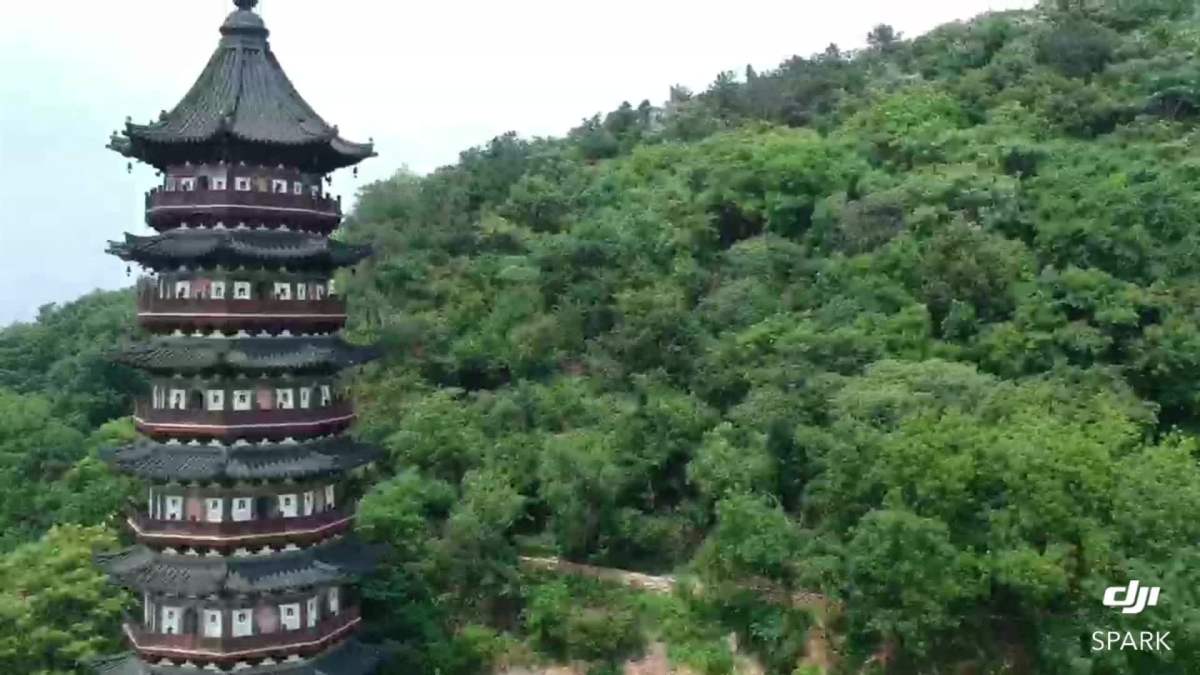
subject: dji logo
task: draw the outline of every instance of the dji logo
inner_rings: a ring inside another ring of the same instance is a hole
[[[1141,587],[1139,581],[1131,580],[1127,587],[1110,587],[1106,589],[1103,598],[1103,605],[1109,607],[1120,607],[1123,614],[1140,614],[1146,607],[1153,607],[1157,605],[1160,591],[1160,587]]]
[[[1167,639],[1171,632],[1147,631],[1137,632],[1108,630],[1092,632],[1092,651],[1120,650],[1153,651],[1172,651]],[[1133,580],[1125,587],[1110,587],[1105,590],[1102,602],[1105,607],[1120,608],[1123,614],[1138,615],[1148,608],[1158,605],[1160,587],[1142,587],[1139,581]]]

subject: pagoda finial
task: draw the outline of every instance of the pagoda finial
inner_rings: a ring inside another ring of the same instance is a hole
[[[255,8],[258,4],[258,0],[234,0],[235,5],[242,10],[251,10]]]

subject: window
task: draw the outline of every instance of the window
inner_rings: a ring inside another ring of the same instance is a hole
[[[277,389],[275,393],[276,395],[276,407],[280,409],[293,409],[294,407],[293,391],[290,389]]]
[[[315,508],[315,493],[312,491],[306,491],[303,495],[303,512],[305,516],[309,516],[313,515]]]
[[[298,513],[296,496],[293,494],[289,495],[279,495],[279,510],[283,518],[292,518],[296,517]]]
[[[336,295],[336,288],[334,279],[330,279],[328,282],[328,296],[332,296]]]
[[[232,519],[236,522],[245,522],[252,519],[251,506],[251,500],[248,498],[235,498],[232,502],[233,506],[232,513]]]
[[[222,612],[219,610],[203,610],[203,635],[207,638],[218,638],[222,637]]]
[[[311,401],[311,389],[308,387],[301,387],[299,390],[299,398],[300,408],[306,409],[310,407]]]
[[[172,389],[170,393],[170,409],[175,410],[182,410],[186,409],[186,392],[181,389]]]
[[[291,284],[284,282],[276,282],[274,285],[274,296],[276,300],[285,300],[283,301],[291,300]]]
[[[235,177],[235,189],[238,191],[251,191],[251,181],[249,177]]]
[[[272,179],[272,192],[278,194],[286,194],[288,191],[288,181],[281,179]]]
[[[162,633],[170,635],[179,634],[180,630],[180,620],[182,609],[175,607],[162,607]]]
[[[340,611],[340,606],[339,587],[331,587],[328,592],[328,603],[330,614],[337,615]]]
[[[207,390],[207,410],[211,412],[220,411],[224,411],[225,397],[225,391],[220,389]]]
[[[251,610],[245,609],[241,609],[233,611],[233,618],[232,637],[241,637],[248,636],[253,634],[251,615]]]
[[[221,300],[225,299],[226,286],[224,281],[212,281],[210,287],[210,297],[215,300]]]
[[[173,192],[177,190],[178,184],[177,180],[172,177],[168,177],[165,182],[165,190],[168,192]]]
[[[187,192],[195,191],[196,187],[196,180],[193,176],[179,179],[180,189]]]
[[[152,628],[153,614],[153,603],[149,593],[144,593],[143,604],[143,621],[144,627],[148,629]]]
[[[307,300],[307,283],[300,283],[296,285],[296,299],[302,301]]]
[[[325,498],[325,503],[326,509],[331,509],[335,507],[335,486],[331,484],[324,487]]]
[[[162,409],[166,407],[166,389],[158,385],[154,385],[152,389],[152,407],[155,409]]]
[[[219,498],[208,498],[206,501],[206,522],[223,522],[223,499]]]
[[[255,185],[258,192],[268,192],[270,187],[270,183],[267,177],[261,176],[255,177]]]
[[[175,284],[175,297],[178,299],[187,299],[190,295],[190,281],[177,281]]]
[[[306,604],[307,614],[307,627],[311,628],[315,627],[319,619],[319,597],[314,597],[307,600]]]
[[[300,627],[300,607],[298,603],[293,603],[280,606],[280,613],[282,617],[282,624],[285,630],[298,630]]]
[[[182,519],[183,507],[183,498],[180,496],[167,496],[165,501],[166,507],[165,520],[177,521]]]
[[[250,282],[244,281],[234,282],[234,299],[241,300],[247,300],[251,299],[251,286]]]
[[[240,390],[233,392],[233,411],[248,411],[252,409],[252,401],[253,399],[252,392],[248,390]]]
[[[325,293],[325,289],[323,285],[318,284],[314,286],[314,292],[313,296],[314,300],[321,301],[324,297]]]
[[[330,405],[332,401],[331,389],[329,385],[325,384],[320,386],[321,396],[321,406],[326,407]]]
[[[227,183],[226,178],[222,177],[214,177],[211,181],[211,189],[215,191],[223,191],[227,189]]]
[[[303,184],[299,181],[295,181],[293,184],[293,194],[298,196],[303,194]]]
[[[319,199],[321,195],[321,190],[320,185],[312,185],[310,188],[310,192],[311,196],[315,199]]]

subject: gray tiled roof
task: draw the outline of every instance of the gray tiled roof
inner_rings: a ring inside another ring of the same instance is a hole
[[[123,472],[134,474],[146,479],[192,481],[230,479],[234,480],[297,479],[350,470],[378,459],[381,453],[377,448],[356,442],[348,437],[336,437],[297,443],[269,443],[229,446],[165,444],[143,439],[135,444],[102,452],[105,458]]]
[[[210,557],[170,554],[155,551],[144,546],[135,546],[116,553],[97,556],[97,562],[117,584],[141,591],[196,596],[224,594],[259,593],[312,586],[327,585],[353,581],[374,567],[376,556],[375,550],[351,535],[321,545],[294,551],[286,551],[263,556],[230,556]]]
[[[288,662],[236,670],[239,675],[366,675],[375,671],[382,659],[382,652],[378,648],[352,640],[347,640],[314,657],[296,662]],[[94,661],[89,665],[99,675],[195,675],[201,672],[195,668],[188,668],[147,664],[139,660],[132,654],[123,654]]]
[[[201,144],[226,138],[253,143],[288,146],[311,146],[320,157],[318,164],[326,170],[351,165],[375,154],[371,144],[354,143],[340,138],[337,127],[329,124],[300,96],[273,53],[267,40],[269,33],[258,15],[247,9],[240,9],[229,15],[221,29],[222,39],[199,78],[174,109],[163,114],[158,121],[143,125],[127,123],[123,136],[114,136],[110,147],[124,154],[155,163],[155,145]]]
[[[152,339],[127,345],[112,357],[120,363],[154,372],[187,374],[222,371],[247,373],[272,372],[333,371],[362,364],[380,357],[379,348],[350,345],[338,337],[328,336],[277,336],[272,337],[217,338],[167,337]]]
[[[371,255],[371,247],[364,245],[351,245],[316,234],[297,231],[264,230],[177,229],[150,236],[127,235],[124,242],[109,241],[108,252],[124,260],[155,266],[187,264],[267,264],[329,268],[352,265]]]

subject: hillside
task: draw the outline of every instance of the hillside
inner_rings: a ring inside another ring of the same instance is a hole
[[[1030,11],[986,15],[909,40],[880,25],[860,52],[830,49],[765,72],[722,73],[704,93],[675,88],[664,105],[627,105],[586,120],[563,139],[500,136],[426,177],[402,173],[364,189],[343,236],[375,245],[376,257],[338,281],[352,305],[354,339],[381,341],[388,356],[355,377],[363,437],[386,448],[389,457],[365,479],[359,530],[390,547],[386,566],[367,588],[370,631],[396,653],[389,672],[460,674],[567,660],[604,673],[660,641],[674,664],[707,675],[729,673],[749,654],[770,673],[1194,673],[1200,640],[1200,480],[1195,433],[1200,425],[1200,198],[1194,187],[1200,175],[1200,30],[1192,3],[1178,0],[1059,0]],[[94,357],[128,333],[127,295],[94,296],[0,334],[0,416],[0,467],[11,484],[62,496],[49,507],[4,492],[0,569],[24,570],[20,583],[0,591],[0,665],[5,672],[69,672],[74,659],[108,648],[121,598],[97,585],[68,539],[112,545],[103,525],[125,493],[83,449],[129,432],[120,421],[94,429],[123,410],[138,381]],[[522,553],[677,577],[704,591],[659,597],[521,569]],[[1104,589],[1134,579],[1163,588],[1160,606],[1126,616],[1100,604]],[[1170,652],[1092,651],[1097,630],[1170,631]],[[90,622],[69,625],[53,611],[55,575],[71,575]],[[801,591],[825,598],[824,610],[777,601]],[[100,526],[35,539],[54,521]],[[829,658],[814,659],[810,633],[828,630]]]

